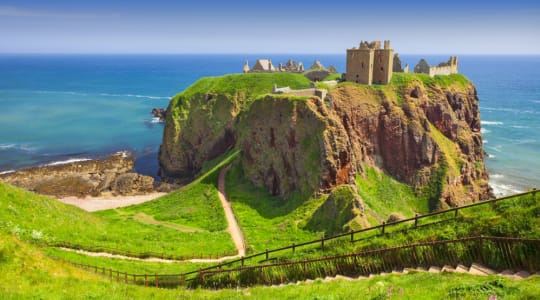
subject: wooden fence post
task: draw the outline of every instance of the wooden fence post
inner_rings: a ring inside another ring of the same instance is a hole
[[[123,274],[126,274],[124,275],[124,279],[126,284],[128,283],[128,273],[127,272]]]
[[[144,277],[144,285],[147,286],[148,286],[147,275],[145,272]]]
[[[459,208],[456,208],[455,211],[454,218],[457,218],[458,216],[458,214]]]
[[[295,243],[292,243],[292,252],[295,253]]]
[[[110,280],[112,283],[112,269],[109,269],[109,274]]]
[[[243,268],[244,264],[244,256],[242,256],[241,259],[241,265]]]
[[[386,223],[384,220],[382,223],[382,234],[386,233],[385,232],[385,227]]]
[[[267,261],[269,258],[268,248],[267,250],[266,248],[265,255]]]
[[[416,228],[418,224],[418,218],[419,214],[417,213],[415,213],[415,218],[414,227]]]
[[[158,278],[158,274],[156,272],[155,277],[155,287],[158,288],[159,286]]]
[[[116,277],[116,281],[119,282],[120,281],[119,276],[119,272],[117,269],[116,274],[117,272],[116,276],[117,275]]]
[[[352,229],[350,232],[350,242],[353,243],[354,241],[354,232]]]
[[[324,235],[321,239],[321,248],[324,252],[324,239],[325,241],[324,237]]]

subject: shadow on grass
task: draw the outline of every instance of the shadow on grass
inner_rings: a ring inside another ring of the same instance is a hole
[[[300,195],[299,193],[295,193],[287,199],[283,199],[279,197],[270,195],[264,188],[260,188],[255,186],[250,182],[244,178],[243,170],[239,164],[235,164],[231,169],[227,175],[227,195],[231,202],[239,202],[247,205],[256,210],[259,215],[268,219],[289,215],[307,201],[310,197],[307,195]]]

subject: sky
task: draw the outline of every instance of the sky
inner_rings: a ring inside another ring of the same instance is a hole
[[[240,1],[191,0],[187,2],[170,0],[135,0],[129,1],[107,0],[0,0],[0,53],[123,53],[127,54],[150,53],[291,53],[343,54],[347,48],[358,46],[361,40],[391,40],[393,49],[402,54],[527,54],[540,55],[540,0],[492,0],[488,1],[462,0],[444,1],[432,0],[428,1],[400,0],[374,1],[352,0],[326,1],[260,0]]]

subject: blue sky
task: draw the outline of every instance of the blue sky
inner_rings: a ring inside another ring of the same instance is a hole
[[[344,0],[323,2],[282,0],[264,1],[216,1],[212,0],[183,2],[162,0],[144,1],[90,0],[86,1],[36,0],[0,0],[0,53],[291,53],[344,53],[345,49],[356,45],[362,40],[378,40],[391,39],[394,50],[404,54],[540,54],[540,1],[534,0],[480,1],[469,0],[439,1],[378,1]]]

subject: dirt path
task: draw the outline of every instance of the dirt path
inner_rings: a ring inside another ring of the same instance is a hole
[[[116,258],[141,261],[158,262],[170,263],[175,262],[187,262],[210,263],[214,263],[245,256],[245,245],[242,233],[232,210],[231,205],[226,196],[225,189],[225,178],[232,165],[229,165],[221,170],[218,180],[218,195],[223,207],[228,225],[227,230],[231,237],[239,254],[232,256],[227,256],[214,259],[199,259],[177,260],[154,258],[140,258],[114,254],[103,252],[94,252],[82,250],[61,247],[62,250],[74,252],[90,256]],[[121,207],[144,202],[149,201],[165,194],[163,193],[158,193],[140,196],[116,197],[119,199],[103,197],[98,197],[87,199],[81,199],[73,197],[59,199],[61,202],[77,206],[88,211],[94,211]],[[138,214],[138,217],[145,220],[138,220],[154,224],[156,221],[150,216]],[[182,231],[186,230],[184,227]]]
[[[63,203],[73,205],[90,212],[110,209],[128,206],[134,204],[138,204],[153,200],[166,194],[167,193],[151,193],[151,194],[132,196],[111,196],[89,197],[85,198],[69,197],[56,199]]]
[[[232,165],[229,165],[221,170],[218,181],[218,195],[222,204],[224,210],[228,225],[227,230],[231,236],[236,247],[238,251],[238,256],[245,256],[245,245],[242,233],[232,210],[231,205],[226,196],[225,189],[225,178],[227,173],[230,169]]]
[[[181,262],[204,263],[218,263],[230,259],[238,258],[238,255],[230,256],[226,256],[214,259],[210,259],[198,258],[182,260],[166,259],[158,258],[154,257],[144,258],[140,258],[104,252],[95,252],[82,250],[63,247],[58,248],[65,251],[73,252],[89,256],[98,257],[116,258],[121,259],[139,261],[153,262],[170,263]]]

